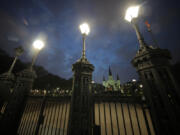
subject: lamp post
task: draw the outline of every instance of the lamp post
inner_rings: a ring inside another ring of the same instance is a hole
[[[7,101],[9,99],[10,95],[11,92],[12,94],[15,79],[13,73],[12,75],[12,71],[19,56],[22,55],[23,51],[24,51],[22,47],[21,46],[17,48],[15,48],[15,57],[8,71],[0,75],[0,110],[2,106],[6,106],[5,101]]]
[[[40,51],[44,46],[44,42],[40,40],[36,40],[33,42],[33,46],[35,50],[35,54],[34,54],[30,68],[32,71],[33,68],[33,64],[34,66],[35,60],[36,60],[38,55]]]
[[[18,73],[16,78],[16,82],[12,93],[4,112],[1,119],[0,120],[0,132],[3,133],[9,134],[13,134],[17,133],[18,127],[19,124],[26,104],[27,102],[27,96],[29,92],[32,88],[34,80],[36,76],[36,74],[34,70],[33,71],[33,66],[38,55],[40,51],[44,46],[44,43],[40,40],[36,40],[35,42],[34,40],[33,46],[36,52],[33,58],[30,68],[25,69]]]
[[[85,43],[85,39],[87,35],[88,35],[90,31],[89,27],[87,23],[84,23],[79,26],[81,27],[79,27],[82,34],[83,42],[83,48],[82,55],[82,59],[85,59],[86,57],[85,50],[86,52]]]
[[[15,48],[15,57],[13,62],[9,70],[8,71],[7,75],[10,76],[14,67],[15,64],[19,56],[22,55],[22,54],[24,51],[22,47],[21,46],[17,48]]]
[[[19,56],[22,55],[22,54],[24,51],[22,47],[21,46],[16,48],[15,49],[15,57],[12,64],[11,65],[8,71],[4,73],[1,75],[0,76],[0,80],[4,81],[2,82],[9,80],[13,79],[12,80],[14,79],[14,76],[12,75],[12,71]]]
[[[140,46],[141,49],[142,47],[146,46],[146,42],[145,44],[144,39],[141,33],[140,32],[139,28],[136,22],[136,20],[138,16],[139,8],[141,7],[137,6],[133,6],[135,7],[129,7],[126,12],[125,19],[126,20],[132,24],[136,32],[136,33]]]
[[[94,112],[93,109],[92,98],[91,94],[92,90],[91,91],[92,72],[94,71],[94,67],[87,59],[85,55],[85,39],[89,32],[89,27],[87,23],[82,23],[79,28],[82,34],[83,41],[83,45],[82,56],[77,62],[72,65],[72,71],[74,72],[73,79],[72,91],[71,100],[71,104],[70,109],[68,126],[67,135],[92,135],[92,130],[94,125],[93,114],[92,112]]]

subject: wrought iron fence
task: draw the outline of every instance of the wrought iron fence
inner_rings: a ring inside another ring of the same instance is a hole
[[[62,97],[62,99],[47,97],[44,107],[45,108],[42,108],[43,100],[43,98],[41,97],[29,97],[28,101],[25,108],[23,115],[21,119],[21,122],[19,126],[18,133],[20,135],[25,135],[23,134],[30,135],[35,135],[37,130],[37,134],[40,135],[54,135],[56,134],[61,135],[65,135],[67,134],[68,116],[69,118],[70,102],[69,97]],[[41,113],[41,109],[43,109],[42,114],[42,120],[39,124],[38,121],[41,116],[40,111]],[[38,129],[36,128],[39,127]]]
[[[119,92],[101,92],[92,94],[93,105],[94,115],[93,113],[94,122],[101,135],[156,135],[153,127],[153,121],[152,123],[150,112],[148,107],[142,99],[142,96],[140,95],[123,94]],[[38,95],[31,95],[28,99],[19,127],[18,132],[19,135],[36,135],[34,134],[43,135],[67,135],[67,129],[69,117],[70,105],[70,100],[71,96],[68,94],[57,96],[58,95],[53,95],[45,97],[37,94]],[[44,103],[44,108],[43,106]]]

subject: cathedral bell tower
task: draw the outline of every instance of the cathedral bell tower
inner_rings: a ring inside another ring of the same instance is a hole
[[[71,100],[71,104],[69,120],[68,131],[68,135],[92,135],[93,120],[92,116],[93,110],[92,108],[93,106],[91,102],[91,87],[92,77],[92,73],[94,70],[94,66],[91,64],[89,62],[86,57],[85,52],[85,38],[87,34],[88,33],[83,33],[83,47],[82,56],[76,63],[72,65],[72,71],[74,72],[73,81],[72,95]],[[82,24],[85,25],[87,24]]]
[[[176,82],[172,74],[170,61],[171,57],[170,52],[166,49],[154,48],[156,47],[149,46],[145,43],[143,38],[137,26],[138,25],[134,25],[139,42],[140,46],[140,47],[132,61],[133,66],[135,67],[144,86],[144,92],[145,96],[150,108],[151,114],[155,128],[157,134],[164,135],[174,135],[178,134],[179,127],[180,123],[180,115],[179,117],[180,111],[180,92]]]

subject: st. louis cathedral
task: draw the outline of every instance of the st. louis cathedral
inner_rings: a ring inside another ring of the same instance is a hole
[[[107,81],[104,76],[103,79],[103,86],[104,86],[106,91],[116,91],[121,90],[120,81],[119,77],[117,74],[117,79],[115,79],[117,80],[113,79],[112,71],[111,73],[111,69],[109,66],[109,73]]]
[[[95,69],[95,65],[92,65],[86,56],[85,49],[85,40],[83,40],[83,49],[82,56],[72,65],[73,77],[73,82],[72,91],[66,91],[62,93],[55,93],[45,90],[37,91],[32,89],[33,84],[36,74],[32,66],[18,73],[16,78],[12,75],[5,74],[1,75],[0,82],[1,90],[9,91],[10,97],[7,101],[3,101],[1,108],[0,123],[0,133],[3,135],[55,135],[179,135],[180,123],[180,92],[179,87],[172,74],[170,61],[171,57],[170,52],[166,49],[150,46],[144,40],[136,25],[136,32],[140,46],[131,62],[136,69],[139,76],[139,80],[142,84],[136,82],[132,82],[131,85],[127,85],[127,90],[122,91],[120,81],[118,76],[116,81],[113,80],[111,70],[109,70],[109,79],[103,81],[104,89],[92,87],[92,74]],[[86,38],[84,34],[82,38]]]

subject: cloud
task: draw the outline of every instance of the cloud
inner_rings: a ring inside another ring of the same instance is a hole
[[[19,22],[18,20],[6,13],[2,11],[0,11],[0,18],[2,18],[0,22],[0,30],[1,28],[0,35],[0,42],[1,48],[5,49],[7,51],[12,55],[14,51],[12,50],[18,46],[22,45],[22,46],[24,45],[20,43],[27,41],[25,40],[30,37],[29,33],[26,27]]]

